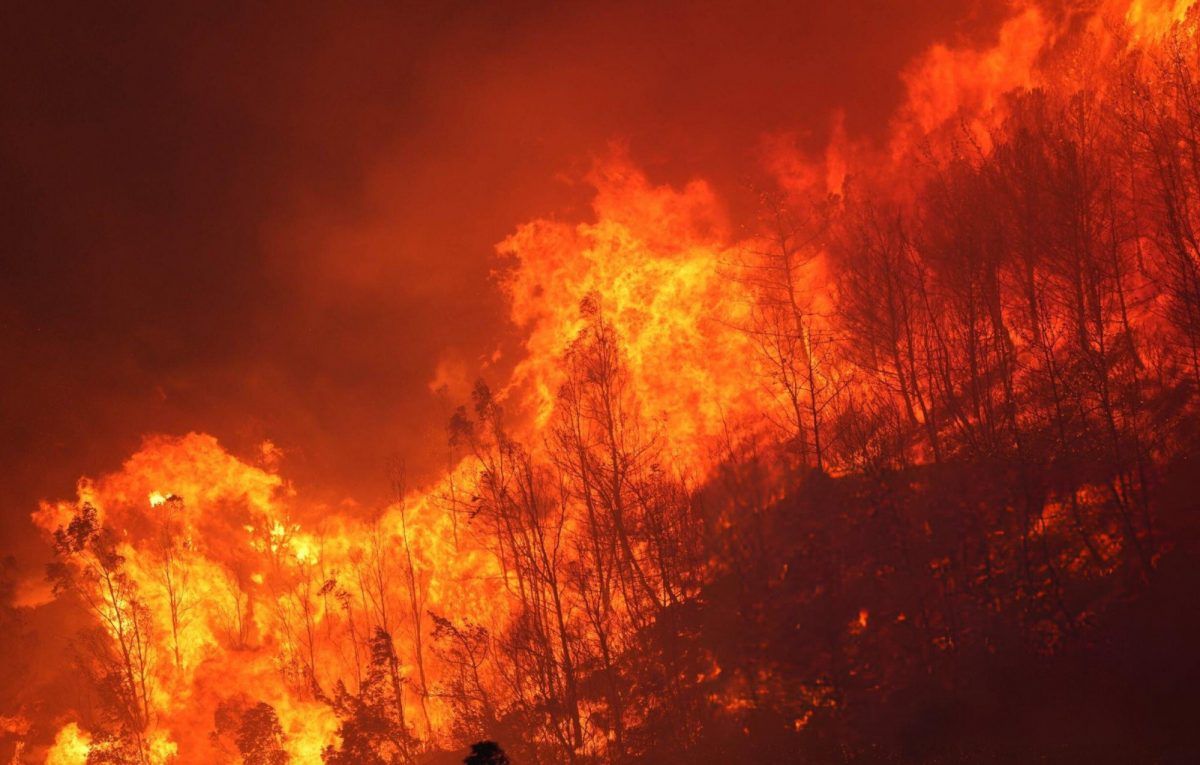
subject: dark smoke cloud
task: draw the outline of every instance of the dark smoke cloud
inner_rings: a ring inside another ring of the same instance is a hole
[[[277,4],[162,3],[120,10],[95,4],[28,3],[6,9],[0,47],[0,162],[2,166],[0,305],[0,473],[3,477],[0,539],[33,558],[27,516],[39,496],[67,496],[77,476],[114,468],[148,432],[210,431],[236,452],[269,437],[286,452],[285,473],[335,499],[348,493],[369,504],[383,496],[387,458],[400,454],[418,475],[437,468],[445,411],[428,387],[441,359],[450,359],[469,374],[498,347],[506,353],[490,373],[500,375],[517,346],[489,277],[493,243],[533,215],[581,213],[589,195],[575,182],[593,155],[617,138],[657,181],[706,176],[734,203],[764,134],[788,130],[815,149],[825,141],[832,110],[842,107],[852,136],[879,136],[901,95],[897,72],[930,43],[992,34],[1003,9],[998,2],[834,3],[528,3]]]

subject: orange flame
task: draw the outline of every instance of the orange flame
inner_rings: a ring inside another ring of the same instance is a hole
[[[147,748],[151,762],[210,761],[214,745],[208,736],[217,705],[242,692],[274,707],[293,763],[316,763],[337,737],[338,720],[327,701],[339,682],[353,690],[361,686],[364,659],[356,654],[370,626],[385,628],[396,644],[408,728],[434,741],[452,743],[453,710],[433,689],[450,675],[450,663],[429,650],[430,614],[461,614],[495,638],[518,618],[511,571],[479,522],[471,523],[462,509],[481,488],[480,467],[468,458],[426,489],[407,493],[368,519],[305,504],[280,473],[280,452],[268,441],[253,465],[230,454],[211,436],[194,433],[178,438],[153,436],[115,473],[79,481],[76,499],[42,503],[33,520],[47,535],[69,526],[82,504],[95,507],[97,522],[115,533],[114,547],[135,587],[117,597],[91,591],[102,619],[130,608],[135,597],[147,611],[153,658],[146,663]],[[751,429],[782,406],[752,332],[762,291],[743,272],[762,267],[762,241],[736,232],[712,187],[698,179],[680,188],[653,184],[623,152],[614,149],[586,178],[595,191],[590,222],[542,219],[525,223],[496,247],[506,261],[499,278],[514,323],[525,332],[524,355],[500,396],[531,416],[519,437],[538,452],[554,420],[567,374],[561,359],[594,314],[611,323],[628,367],[631,393],[674,473],[699,482],[707,478],[732,430]],[[903,73],[907,94],[884,152],[892,164],[912,156],[920,142],[960,118],[984,153],[1002,119],[1005,93],[1044,84],[1041,62],[1065,32],[1032,5],[1003,23],[995,43],[981,50],[937,44]],[[810,387],[851,386],[841,359],[819,355],[833,288],[826,282],[822,243],[816,237],[795,273],[793,346],[774,348],[779,366],[807,361]],[[864,161],[838,117],[829,149],[818,162],[793,156],[774,142],[768,162],[793,198],[838,192]],[[1136,2],[1121,13],[1133,40],[1159,40],[1187,19],[1192,2]],[[57,732],[47,763],[82,763],[95,744],[93,735],[70,721]],[[752,688],[723,701],[729,712],[754,708]],[[867,633],[870,614],[864,607],[848,627],[854,635]],[[464,376],[448,363],[437,370],[438,385]],[[481,682],[500,685],[504,678],[484,667]],[[809,724],[811,710],[794,719],[797,731]],[[833,702],[814,692],[813,708]],[[722,674],[715,661],[704,682]]]

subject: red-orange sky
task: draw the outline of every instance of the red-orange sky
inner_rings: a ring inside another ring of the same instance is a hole
[[[514,358],[515,343],[490,273],[495,243],[532,216],[586,214],[587,191],[578,182],[592,157],[619,140],[655,180],[676,182],[702,175],[736,210],[765,135],[787,131],[811,149],[825,145],[833,111],[842,110],[851,137],[880,137],[902,93],[898,75],[905,63],[932,43],[986,41],[1006,13],[1004,3],[952,0],[894,3],[856,2],[423,3],[319,4],[161,3],[116,10],[93,4],[20,3],[8,6],[0,30],[0,242],[0,425],[0,534],[13,550],[34,535],[26,519],[40,496],[68,496],[76,478],[115,467],[148,432],[209,431],[236,452],[269,437],[286,452],[287,474],[319,494],[376,502],[387,490],[385,464],[396,455],[424,474],[441,460],[446,406],[429,389],[440,360],[448,360],[471,375],[499,348],[498,376]]]

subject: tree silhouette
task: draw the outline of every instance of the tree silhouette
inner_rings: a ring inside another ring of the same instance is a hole
[[[283,731],[275,709],[264,702],[260,702],[244,712],[236,740],[238,748],[243,757],[244,765],[282,765],[288,762],[288,756],[283,747]]]
[[[509,765],[509,759],[498,743],[492,740],[487,740],[471,744],[471,752],[464,760],[465,765]]]
[[[370,660],[365,678],[357,694],[350,693],[342,682],[338,681],[332,702],[335,711],[341,721],[338,731],[340,746],[329,745],[323,753],[323,760],[330,765],[392,765],[410,760],[415,742],[404,723],[402,689],[399,666],[390,634],[377,627],[370,641]]]
[[[244,765],[284,765],[290,760],[284,748],[285,739],[283,730],[274,707],[262,701],[252,704],[243,694],[221,702],[214,713],[214,728],[210,734],[214,746],[230,757],[240,756]]]
[[[133,751],[137,763],[148,758],[144,733],[152,721],[150,698],[153,687],[153,625],[149,610],[142,599],[137,583],[126,570],[126,559],[118,550],[118,537],[112,530],[100,524],[97,509],[88,502],[77,508],[66,528],[58,528],[54,535],[55,561],[48,565],[47,572],[56,593],[72,592],[86,604],[102,628],[90,632],[89,646],[99,693],[109,720],[103,737],[105,742],[93,748],[97,757],[109,757],[119,761],[127,755],[111,753]]]

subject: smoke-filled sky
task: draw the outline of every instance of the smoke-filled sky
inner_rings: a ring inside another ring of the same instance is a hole
[[[824,145],[836,110],[854,138],[881,137],[903,92],[899,75],[907,62],[936,42],[967,45],[988,41],[1007,12],[1002,3],[950,1],[709,3],[677,2],[279,4],[161,3],[119,10],[98,3],[22,3],[6,7],[0,38],[0,161],[3,167],[0,288],[1,536],[16,549],[32,532],[26,521],[38,498],[68,496],[77,477],[113,469],[149,433],[209,432],[237,453],[269,437],[285,452],[285,473],[321,496],[377,502],[387,490],[386,464],[399,456],[418,474],[431,472],[442,458],[448,402],[432,394],[431,380],[474,377],[499,348],[501,355],[486,372],[501,376],[520,348],[493,281],[494,244],[532,216],[585,217],[589,192],[580,180],[592,159],[616,140],[656,182],[703,177],[735,208],[767,136],[783,134],[811,151]]]

